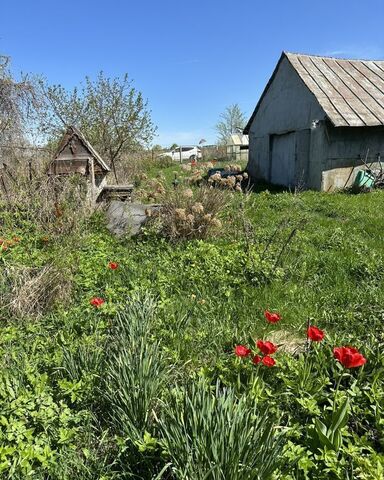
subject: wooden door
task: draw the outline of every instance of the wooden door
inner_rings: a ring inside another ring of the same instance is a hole
[[[270,182],[273,184],[291,187],[295,186],[296,147],[296,137],[295,132],[285,134],[272,136],[270,175]]]

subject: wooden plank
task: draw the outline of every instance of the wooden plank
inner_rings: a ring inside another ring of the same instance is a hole
[[[104,186],[101,193],[99,198],[108,201],[115,199],[132,201],[132,195],[135,187],[131,184],[129,185],[108,185]]]
[[[54,161],[59,162],[63,161],[72,162],[88,162],[89,158],[90,158],[89,155],[83,156],[85,155],[75,155],[77,156],[71,155],[61,155],[61,154],[55,158]]]
[[[94,202],[96,198],[96,188],[95,175],[94,164],[94,160],[92,157],[89,161],[89,166],[91,181],[91,185],[92,187],[91,192],[91,196],[92,202]]]
[[[88,164],[86,160],[55,160],[49,165],[48,172],[49,174],[58,175],[62,174],[79,173],[86,176]]]
[[[133,184],[130,184],[126,185],[107,185],[102,188],[105,190],[125,190],[134,189],[134,185]]]

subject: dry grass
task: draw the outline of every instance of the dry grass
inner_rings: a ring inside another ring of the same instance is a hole
[[[279,346],[279,351],[295,355],[299,354],[305,350],[306,342],[302,337],[298,337],[288,331],[284,330],[277,330],[268,335],[268,339]]]
[[[241,192],[249,177],[246,172],[241,173],[242,169],[240,165],[228,165],[225,170],[229,172],[234,172],[234,175],[223,178],[220,172],[218,172],[213,175],[208,179],[208,183],[216,187],[220,187]]]
[[[204,186],[195,190],[181,187],[171,190],[165,190],[161,198],[162,207],[154,215],[154,220],[160,234],[172,241],[176,241],[186,239],[203,239],[215,234],[219,234],[222,228],[221,220],[218,217],[220,213],[225,207],[228,201],[228,195],[222,191]]]
[[[145,178],[147,172],[154,168],[168,168],[176,163],[169,157],[160,157],[158,156],[160,152],[142,150],[144,151],[134,152],[123,157],[120,162],[116,165],[117,169],[117,174],[119,183],[141,183],[143,174]]]
[[[13,316],[20,318],[27,316],[37,317],[44,313],[56,304],[65,302],[70,298],[71,292],[71,283],[63,271],[52,265],[47,265],[40,268],[28,268],[24,266],[20,267],[13,266],[5,268],[3,272],[3,276],[6,287],[0,295],[1,302],[5,309]]]
[[[43,156],[30,167],[27,154],[18,156],[7,156],[7,169],[3,174],[5,180],[0,186],[0,230],[11,232],[25,231],[32,234],[38,233],[43,242],[45,238],[65,241],[69,237],[73,243],[82,233],[85,219],[93,212],[86,198],[84,179],[78,176],[58,177],[51,177],[46,174],[46,167],[50,157]],[[70,275],[62,268],[52,264],[36,268],[5,264],[0,273],[0,315],[22,318],[28,316],[36,317],[43,314],[57,303],[66,301],[70,298],[71,288]],[[2,247],[11,248],[16,241],[6,239]]]
[[[8,166],[5,173],[3,172],[4,181],[0,186],[0,209],[8,213],[2,220],[6,223],[7,219],[12,223],[11,228],[15,225],[15,217],[24,222],[29,222],[48,234],[58,235],[71,233],[82,224],[80,220],[88,217],[92,211],[86,197],[86,188],[84,178],[77,175],[62,177],[54,177],[46,175],[46,166],[47,160],[42,160],[30,170],[28,163],[19,159]]]

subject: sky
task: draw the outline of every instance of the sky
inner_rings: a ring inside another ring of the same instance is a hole
[[[13,73],[30,72],[43,75],[51,83],[73,88],[87,76],[95,77],[101,69],[109,76],[119,76],[128,73],[135,86],[148,101],[153,120],[158,129],[154,143],[167,147],[172,144],[196,144],[203,138],[210,144],[216,142],[215,126],[226,106],[237,103],[246,116],[250,116],[283,50],[287,51],[345,58],[384,59],[384,0],[324,0],[320,2],[308,0],[240,0],[236,2],[225,0],[124,0],[12,0],[0,0],[0,54],[11,56]]]

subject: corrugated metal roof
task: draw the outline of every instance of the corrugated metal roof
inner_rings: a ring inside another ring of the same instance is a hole
[[[371,126],[384,125],[384,61],[347,60],[325,57],[286,53],[286,56],[301,78],[317,99],[331,121],[336,126]]]
[[[284,52],[252,116],[243,133],[248,133],[251,124],[260,104],[260,102],[274,77],[283,58],[287,58],[299,76],[308,88],[315,96],[319,103],[334,126],[348,126],[355,127],[384,125],[384,61],[352,60]]]
[[[232,134],[230,137],[229,142],[227,142],[231,145],[238,145],[245,146],[249,144],[249,142],[248,135],[242,134]]]

